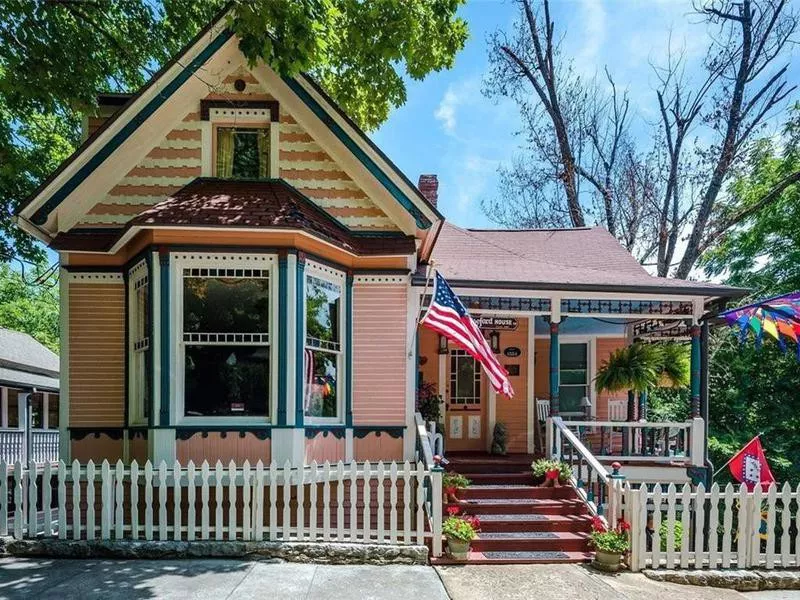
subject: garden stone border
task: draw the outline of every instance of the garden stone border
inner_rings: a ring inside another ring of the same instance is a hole
[[[641,571],[644,576],[655,581],[667,582],[688,585],[725,588],[743,592],[767,590],[800,590],[800,570],[673,570],[659,570],[648,569]]]
[[[290,562],[329,564],[360,564],[383,565],[393,564],[416,565],[428,565],[429,548],[419,545],[407,546],[378,544],[305,542],[198,541],[143,541],[121,540],[93,541],[46,539],[16,540],[12,538],[0,538],[0,555],[5,550],[6,555],[21,557],[145,559],[221,558],[250,560],[263,560],[278,559]]]

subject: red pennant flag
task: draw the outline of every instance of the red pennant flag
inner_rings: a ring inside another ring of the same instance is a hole
[[[748,491],[752,491],[756,485],[760,484],[764,490],[775,481],[770,469],[762,446],[760,442],[760,436],[756,436],[733,457],[729,463],[730,472],[735,479],[747,486]]]

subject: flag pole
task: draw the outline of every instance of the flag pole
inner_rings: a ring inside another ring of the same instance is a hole
[[[712,479],[728,466],[731,461],[740,453],[742,448],[744,448],[752,442],[758,438],[760,438],[763,433],[764,432],[760,432],[750,440],[744,445],[724,464],[712,475]]]
[[[417,314],[414,333],[411,343],[411,345],[408,349],[408,356],[411,357],[414,351],[414,348],[416,344],[419,333],[419,327],[421,320],[422,310],[422,306],[420,306]],[[431,274],[435,268],[435,261],[431,258],[426,268],[426,280],[421,299],[421,304],[424,300],[431,281]]]

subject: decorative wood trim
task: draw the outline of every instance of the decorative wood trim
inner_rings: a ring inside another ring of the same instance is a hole
[[[111,272],[105,271],[103,272],[67,272],[65,278],[68,282],[73,283],[98,284],[115,284],[124,285],[123,276],[122,272]]]
[[[356,274],[353,279],[355,285],[376,285],[385,284],[404,285],[409,283],[409,275],[380,275],[376,274],[372,275],[362,274]]]
[[[279,122],[279,102],[274,100],[220,99],[204,99],[200,101],[200,116],[202,121],[208,121],[210,118],[210,109],[214,108],[243,110],[250,109],[265,109],[270,111],[270,122]]]

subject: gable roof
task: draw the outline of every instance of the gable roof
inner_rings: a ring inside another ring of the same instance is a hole
[[[437,269],[450,281],[463,286],[576,291],[625,291],[629,293],[664,293],[674,295],[697,295],[719,297],[733,297],[745,295],[746,290],[715,284],[657,277],[650,275],[626,249],[603,227],[544,230],[480,230],[462,229],[445,221],[432,254]]]
[[[59,357],[28,334],[0,327],[0,382],[21,387],[34,387],[57,391],[59,387]]]
[[[43,239],[52,237],[54,228],[44,229],[50,214],[123,143],[166,101],[233,37],[233,31],[222,27],[223,11],[135,94],[56,169],[16,211],[25,229]],[[425,230],[442,217],[438,211],[381,151],[375,146],[369,138],[308,75],[303,74],[295,78],[282,78],[283,82],[314,114],[379,183],[388,194],[412,217],[418,228]]]

